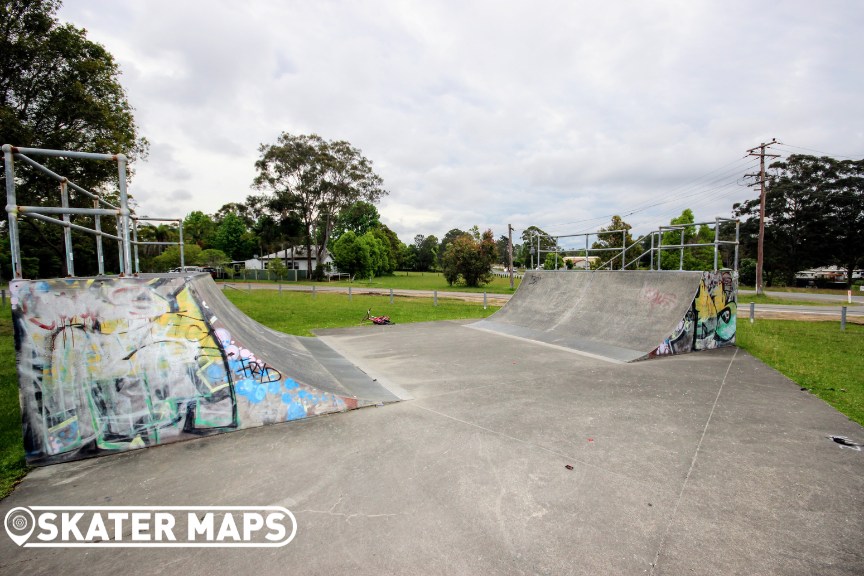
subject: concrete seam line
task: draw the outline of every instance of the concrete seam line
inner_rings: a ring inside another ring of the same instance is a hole
[[[517,438],[504,433],[493,430],[480,425],[457,418],[417,404],[418,400],[406,404],[443,417],[484,431],[543,451],[548,453],[577,463],[583,466],[590,468],[622,478],[632,482],[636,482],[656,489],[651,483],[599,466],[581,460],[560,452],[545,447],[535,443]]]
[[[676,518],[678,509],[683,498],[683,495],[696,462],[709,425],[713,417],[713,415],[732,366],[737,356],[739,350],[736,346],[735,352],[730,360],[706,422],[692,459],[691,464],[686,475],[673,510],[668,522],[650,570],[649,576],[653,575],[666,542],[672,524]]]

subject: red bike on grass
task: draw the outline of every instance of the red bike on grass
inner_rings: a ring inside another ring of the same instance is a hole
[[[371,316],[371,309],[368,309],[363,321],[370,321],[377,325],[388,325],[395,324],[391,321],[389,316]]]

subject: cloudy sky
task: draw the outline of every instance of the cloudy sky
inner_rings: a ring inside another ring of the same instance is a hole
[[[177,217],[196,209],[211,213],[227,202],[242,202],[250,193],[259,144],[275,142],[281,131],[348,140],[369,158],[390,192],[378,207],[384,221],[407,243],[417,234],[442,236],[449,228],[491,227],[497,236],[535,224],[555,235],[593,231],[619,213],[641,233],[657,228],[689,206],[700,221],[731,215],[731,204],[754,196],[744,176],[759,165],[745,151],[775,137],[784,144],[774,151],[864,158],[864,79],[859,62],[864,50],[864,3],[857,0],[707,1],[692,0],[479,2],[475,1],[382,2],[163,0],[67,0],[58,17],[87,29],[89,38],[106,46],[122,66],[122,80],[152,152],[147,162],[139,165],[132,187],[141,215]]]

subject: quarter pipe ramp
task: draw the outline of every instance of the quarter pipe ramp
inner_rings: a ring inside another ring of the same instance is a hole
[[[25,446],[28,463],[38,465],[161,444],[188,438],[351,409],[400,399],[317,339],[296,337],[273,331],[249,319],[226,299],[208,274],[20,281],[10,282]]]
[[[526,274],[519,288],[507,305],[487,319],[470,325],[475,328],[554,345],[613,361],[628,362],[652,356],[684,353],[734,344],[737,309],[737,282],[730,271],[707,272],[649,271],[531,271]]]

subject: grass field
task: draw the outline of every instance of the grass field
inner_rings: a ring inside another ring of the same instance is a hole
[[[310,293],[292,292],[253,291],[249,292],[230,290],[224,293],[231,301],[253,319],[276,330],[302,336],[312,336],[311,330],[318,328],[331,328],[361,325],[368,309],[374,316],[387,315],[394,324],[454,319],[484,318],[496,311],[497,307],[490,306],[484,311],[482,304],[438,297],[438,306],[434,306],[431,298],[394,297],[394,304],[389,304],[389,295],[353,295],[350,300],[346,294],[319,293],[313,297]]]
[[[744,319],[738,321],[737,342],[739,346],[824,400],[859,424],[864,425],[864,326],[848,324],[845,331],[841,331],[837,322],[804,322],[784,320],[767,320],[759,319],[752,325]]]
[[[26,472],[22,435],[14,341],[10,307],[4,306],[0,311],[0,498],[5,497],[12,489],[14,485]]]
[[[509,294],[514,292],[520,282],[519,278],[514,278],[514,290],[510,289],[509,278],[494,277],[491,283],[477,288],[470,288],[463,285],[449,286],[440,272],[398,272],[393,275],[374,277],[370,282],[369,278],[357,279],[352,283],[345,280],[322,283],[308,281],[290,282],[292,284],[343,287],[353,286],[354,287],[414,290],[471,292],[480,293],[486,291],[490,293]],[[245,281],[239,276],[228,282],[238,283]]]
[[[849,325],[843,333],[836,322],[802,322],[761,320],[752,325],[745,321],[739,322],[738,339],[740,346],[797,382],[860,424],[864,424],[864,326]],[[391,306],[388,296],[355,295],[350,300],[343,294],[280,293],[263,291],[227,291],[226,296],[251,317],[272,328],[297,335],[310,335],[312,329],[360,325],[368,308],[376,315],[387,315],[397,323],[486,317],[495,311],[494,306],[484,310],[482,304],[439,298],[439,306],[434,307],[431,298],[396,298]],[[27,470],[24,460],[14,344],[10,310],[4,306],[0,313],[0,498],[5,497]]]

